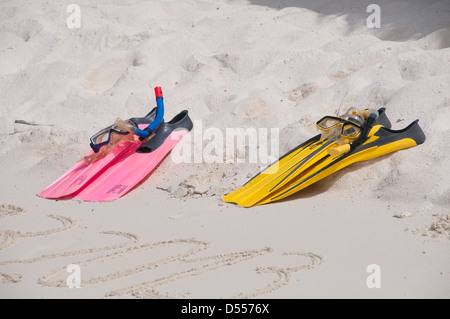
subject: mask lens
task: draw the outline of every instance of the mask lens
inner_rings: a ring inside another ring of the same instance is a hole
[[[320,129],[324,130],[328,130],[340,124],[341,123],[340,119],[330,117],[326,117],[324,118],[318,122],[317,121],[317,125]]]
[[[355,125],[350,123],[345,123],[347,124],[343,125],[341,135],[344,137],[353,139],[358,137],[359,136],[361,132],[361,128]]]
[[[119,133],[128,133],[128,131],[121,127],[115,124],[111,127],[113,128],[111,129]]]
[[[107,132],[101,132],[96,136],[94,136],[91,140],[92,143],[94,144],[98,144],[103,143],[108,141],[109,137],[109,131],[105,131]]]

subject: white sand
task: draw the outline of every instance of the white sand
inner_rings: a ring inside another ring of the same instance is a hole
[[[450,243],[449,239],[450,175],[450,1],[380,1],[382,29],[367,29],[367,5],[372,2],[336,1],[191,0],[187,1],[77,1],[81,9],[81,29],[66,28],[66,4],[53,0],[41,2],[3,0],[0,5],[0,119],[2,178],[0,195],[0,298],[101,298],[105,297],[196,298],[261,297],[266,298],[450,298]],[[317,133],[313,123],[322,116],[352,107],[385,107],[395,130],[418,118],[427,138],[423,145],[351,167],[320,182],[287,201],[249,209],[223,203],[219,197],[239,186],[260,169],[258,164],[174,164],[169,157],[147,181],[125,197],[110,203],[87,203],[76,200],[50,201],[35,196],[88,151],[89,136],[114,121],[117,116],[124,118],[143,115],[154,105],[153,87],[160,85],[164,89],[167,120],[183,109],[188,109],[193,120],[202,120],[203,127],[280,128],[280,154]],[[81,269],[82,289],[70,289],[66,287],[67,265],[78,264]],[[378,264],[381,270],[381,289],[367,288],[367,265]],[[49,126],[17,125],[17,119]],[[183,194],[192,192],[183,198],[174,198],[171,193]]]

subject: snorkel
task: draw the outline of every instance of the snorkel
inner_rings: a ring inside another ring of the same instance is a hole
[[[124,121],[119,118],[116,120],[115,125],[122,129],[134,134],[138,136],[141,141],[142,141],[152,135],[156,128],[162,123],[164,116],[164,109],[163,96],[161,87],[155,87],[154,89],[155,93],[157,106],[156,113],[156,117],[154,121],[145,129],[141,129],[131,121],[129,120]]]
[[[144,124],[150,123],[144,130],[139,128],[138,124],[142,125],[142,122],[136,122],[136,119],[123,120],[119,118],[117,118],[114,124],[102,130],[90,138],[90,145],[94,153],[83,158],[83,159],[86,164],[90,164],[95,161],[106,156],[108,154],[120,143],[125,142],[135,143],[139,140],[134,137],[134,135],[138,136],[140,141],[150,138],[159,125],[163,122],[164,114],[164,109],[163,96],[161,87],[155,87],[155,93],[157,106],[155,112],[153,111],[148,114],[146,118],[155,113],[153,121],[152,120]]]

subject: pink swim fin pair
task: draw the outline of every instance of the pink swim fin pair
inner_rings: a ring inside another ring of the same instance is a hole
[[[41,197],[51,199],[67,199],[76,198],[86,201],[110,201],[120,198],[134,188],[154,171],[180,140],[191,131],[193,124],[186,109],[173,118],[170,122],[162,122],[153,133],[149,140],[142,141],[138,136],[134,136],[134,141],[126,141],[116,146],[104,157],[89,164],[81,161],[76,164],[47,188],[38,194]],[[156,117],[156,108],[145,117],[130,119],[141,130],[148,126]],[[87,156],[92,155],[91,151]]]

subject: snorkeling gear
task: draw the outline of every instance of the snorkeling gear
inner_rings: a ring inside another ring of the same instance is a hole
[[[91,138],[91,146],[93,150],[79,161],[71,168],[54,182],[38,194],[41,198],[56,199],[70,198],[93,180],[103,173],[106,168],[128,151],[135,151],[142,143],[139,137],[133,133],[137,132],[143,135],[150,134],[163,122],[164,108],[162,93],[160,87],[156,87],[155,91],[157,106],[143,118],[132,118],[126,121],[136,129],[127,130],[118,119],[115,124],[108,127],[100,131]]]
[[[363,161],[402,149],[422,144],[425,140],[425,136],[416,120],[403,130],[390,130],[391,125],[385,114],[385,107],[377,111],[367,110],[360,112],[350,110],[340,118],[326,117],[317,122],[318,128],[324,128],[323,133],[316,136],[297,147],[283,156],[277,161],[251,179],[240,188],[223,197],[223,201],[235,203],[244,207],[249,207],[273,202],[289,196],[339,170],[353,163]]]
[[[131,148],[122,156],[120,160],[111,165],[98,177],[78,193],[74,195],[74,198],[81,199],[85,201],[111,201],[120,198],[133,189],[149,176],[158,166],[181,139],[191,131],[193,124],[186,109],[172,119],[171,121],[162,123],[157,129],[154,135],[146,142],[142,144],[137,149]]]

